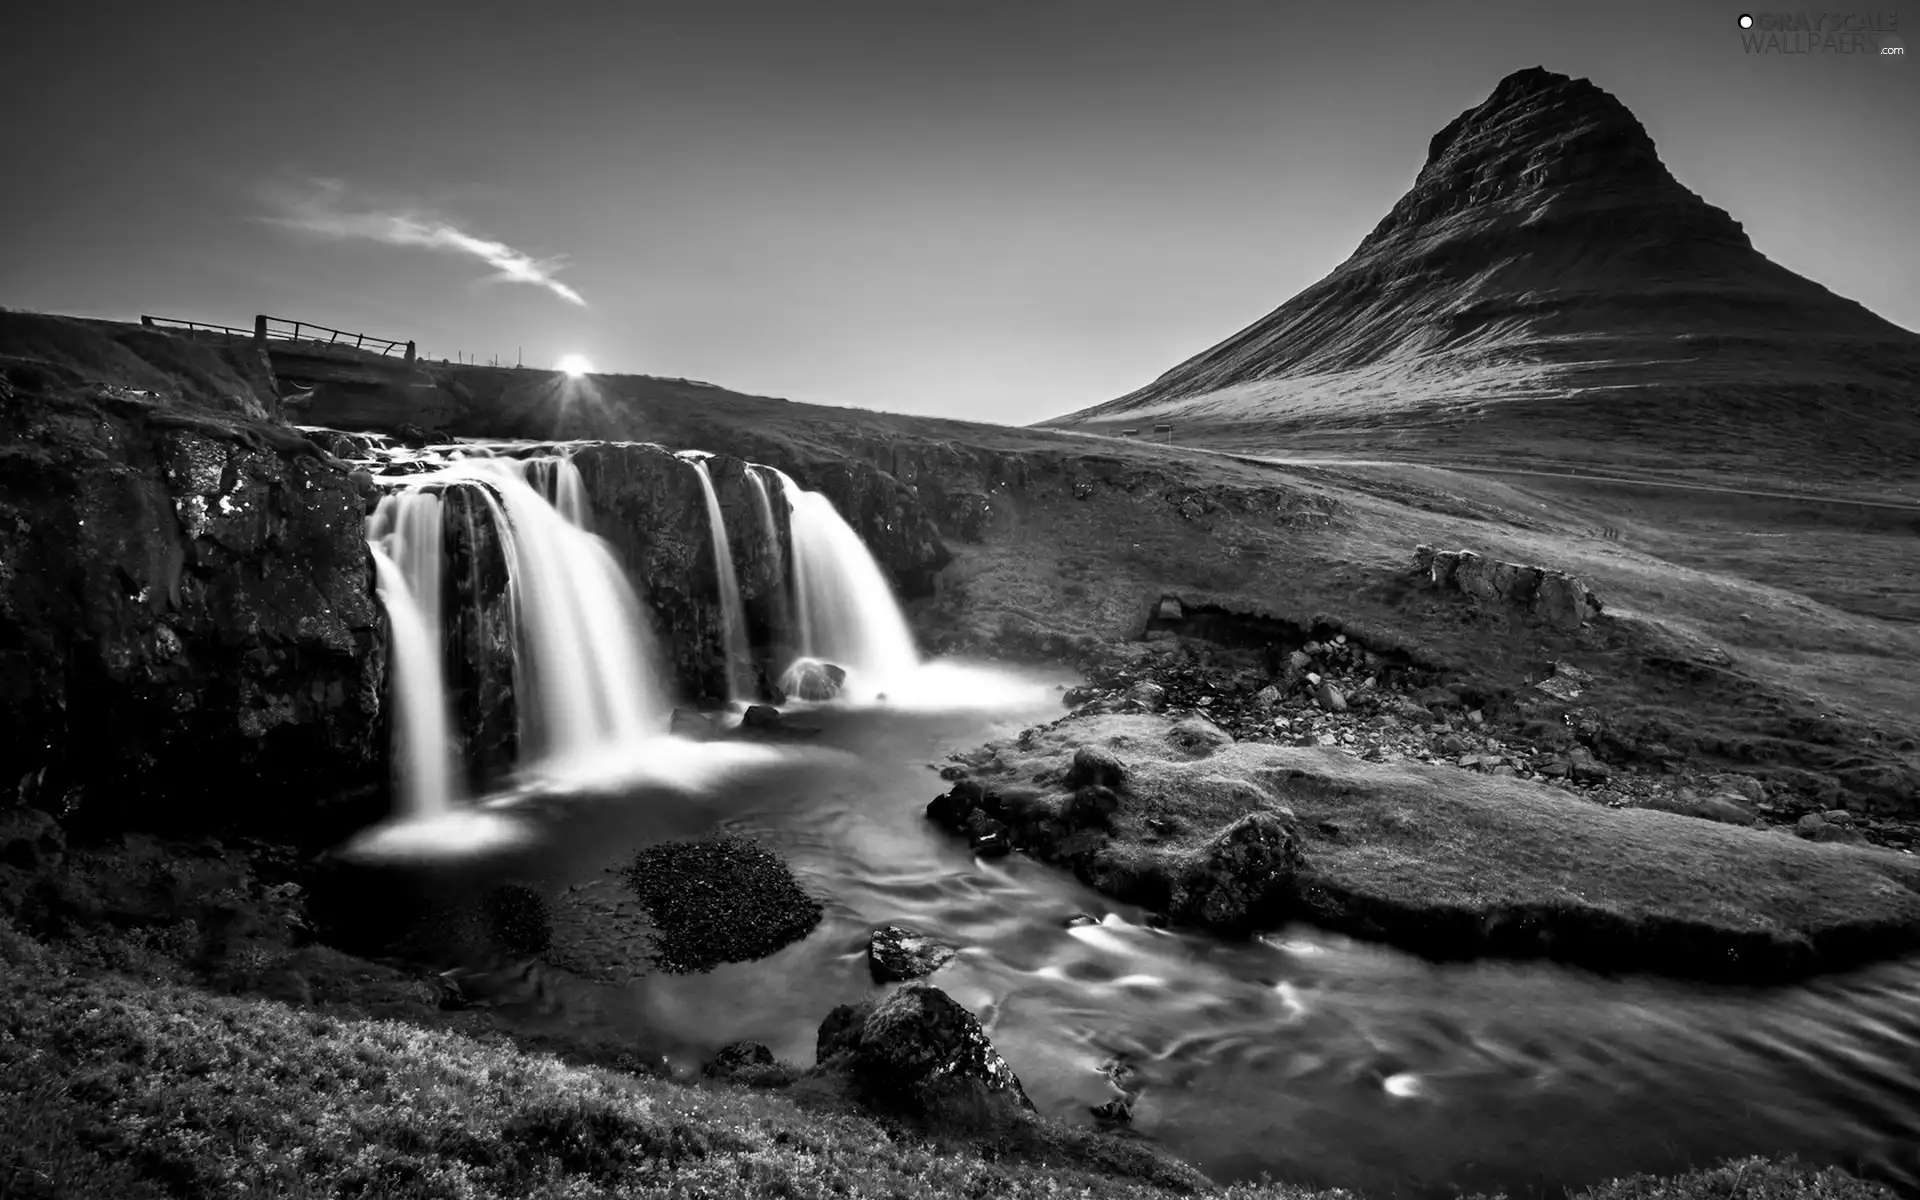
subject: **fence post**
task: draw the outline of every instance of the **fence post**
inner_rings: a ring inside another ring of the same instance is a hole
[[[416,357],[416,342],[409,340],[406,345],[405,361],[408,365],[412,365],[415,361]]]
[[[254,326],[254,340],[258,343],[263,345],[267,339],[267,330],[268,316],[257,313]]]

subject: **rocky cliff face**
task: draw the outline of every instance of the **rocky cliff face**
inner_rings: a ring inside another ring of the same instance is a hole
[[[593,502],[596,532],[611,542],[630,570],[652,617],[661,648],[681,692],[690,698],[720,701],[727,695],[719,584],[710,544],[704,496],[694,467],[662,447],[641,443],[602,443],[584,446],[574,456]],[[789,586],[790,536],[783,504],[771,504],[777,527],[772,536],[764,529],[742,459],[717,455],[708,461],[728,535],[745,609],[749,638],[761,676],[778,669],[791,642],[780,601]]]
[[[1367,435],[1373,446],[1437,447],[1482,455],[1520,444],[1578,459],[1636,448],[1736,457],[1760,454],[1804,466],[1809,453],[1884,465],[1920,454],[1920,433],[1905,398],[1920,379],[1920,338],[1766,259],[1734,219],[1673,179],[1640,122],[1617,99],[1593,84],[1535,68],[1518,72],[1436,134],[1414,184],[1342,265],[1266,317],[1126,396],[1050,423],[1101,426],[1172,420],[1185,438],[1293,443],[1311,434]]]
[[[21,368],[16,361],[0,381],[0,710],[0,777],[12,798],[112,823],[136,814],[140,824],[202,827],[238,814],[256,818],[378,777],[384,749],[380,720],[384,643],[364,540],[364,496],[349,475],[285,432],[108,388],[63,389],[58,374]]]

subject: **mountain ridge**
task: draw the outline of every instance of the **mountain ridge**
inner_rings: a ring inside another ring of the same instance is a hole
[[[1457,452],[1470,442],[1579,461],[1672,460],[1719,448],[1728,465],[1768,462],[1884,471],[1920,463],[1920,428],[1910,399],[1920,388],[1920,337],[1762,255],[1736,219],[1675,180],[1640,121],[1616,98],[1591,82],[1532,67],[1512,74],[1434,135],[1415,182],[1338,267],[1257,321],[1124,396],[1041,424],[1094,431],[1139,420],[1180,423],[1191,439],[1243,449],[1370,438],[1405,452]],[[1659,448],[1665,425],[1687,426],[1679,443]]]

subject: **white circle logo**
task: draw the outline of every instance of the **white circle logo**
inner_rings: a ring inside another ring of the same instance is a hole
[[[1738,19],[1739,26],[1743,29],[1751,28],[1753,24],[1753,16],[1746,14],[1741,14]]]

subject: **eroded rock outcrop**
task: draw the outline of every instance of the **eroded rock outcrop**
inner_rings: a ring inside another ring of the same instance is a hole
[[[380,775],[384,637],[364,538],[366,497],[347,469],[287,429],[91,386],[65,389],[40,375],[31,387],[9,382],[10,400],[0,412],[0,725],[0,776],[19,799],[108,821],[136,812],[143,824],[199,826],[237,815],[262,820]]]
[[[1435,588],[1460,592],[1483,604],[1509,607],[1528,612],[1561,629],[1578,629],[1603,611],[1602,603],[1585,582],[1560,570],[1488,559],[1470,550],[1438,551],[1423,545],[1414,550],[1415,572],[1426,575]]]

